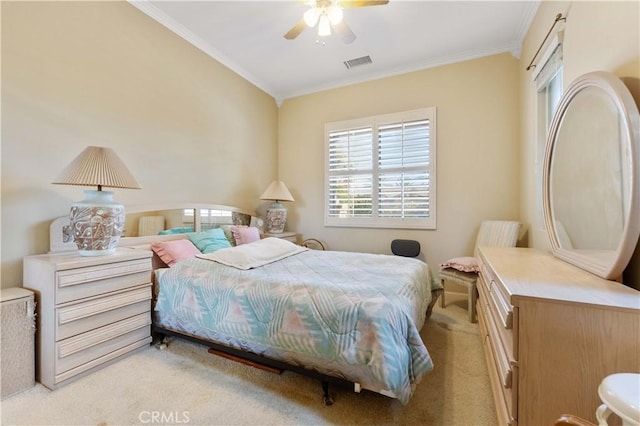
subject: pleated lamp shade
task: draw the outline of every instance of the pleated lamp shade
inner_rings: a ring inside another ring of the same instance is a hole
[[[113,192],[102,191],[102,187],[139,189],[140,185],[114,151],[110,148],[90,146],[81,152],[62,172],[53,183],[58,184],[88,186],[97,186],[97,190],[85,190],[85,199],[72,205],[70,212],[70,232],[79,250],[80,255],[87,256],[103,256],[115,253],[118,242],[124,230],[125,216],[124,205],[113,200]]]
[[[295,201],[285,184],[281,181],[276,181],[272,182],[269,186],[263,193],[260,197],[261,200],[272,200],[277,202],[282,201]]]
[[[61,173],[53,183],[58,184],[89,186],[97,186],[99,191],[103,187],[136,189],[140,189],[140,186],[136,180],[115,152],[110,148],[103,147],[89,146],[80,153]]]

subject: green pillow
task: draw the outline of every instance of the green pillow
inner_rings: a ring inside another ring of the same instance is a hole
[[[223,248],[231,247],[230,243],[226,237],[224,231],[219,228],[213,229],[196,233],[192,233],[188,235],[189,240],[203,253],[211,253]]]

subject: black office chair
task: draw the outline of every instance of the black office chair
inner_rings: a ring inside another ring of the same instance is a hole
[[[420,242],[413,240],[400,239],[396,239],[391,242],[391,250],[394,255],[402,256],[407,257],[417,257],[420,253],[421,249]]]
[[[394,255],[416,258],[421,254],[421,246],[419,242],[414,240],[396,239],[391,242],[391,250]],[[432,313],[433,308],[438,298],[443,292],[442,287],[437,289],[432,289],[432,298],[426,310],[426,318],[430,318]]]

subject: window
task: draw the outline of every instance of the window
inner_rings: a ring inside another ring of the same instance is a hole
[[[415,228],[436,229],[435,170],[436,136],[436,108],[426,108],[420,110],[325,124],[326,159],[325,190],[325,226],[338,226],[393,228]]]
[[[563,38],[561,33],[553,41],[543,55],[540,62],[540,68],[536,67],[536,72],[532,75],[535,81],[537,93],[537,138],[536,161],[537,212],[536,217],[539,227],[543,228],[542,198],[543,200],[543,169],[546,144],[549,131],[556,110],[563,92],[562,51],[562,45],[559,41]]]
[[[183,209],[182,219],[183,225],[187,225],[196,226],[196,214],[200,215],[197,227],[202,230],[206,230],[218,227],[222,224],[233,224],[232,215],[231,211],[208,209]]]
[[[547,59],[539,73],[535,75],[536,86],[538,93],[538,121],[541,126],[543,139],[546,139],[556,108],[563,92],[562,57],[562,46],[558,45],[554,50],[550,57]]]

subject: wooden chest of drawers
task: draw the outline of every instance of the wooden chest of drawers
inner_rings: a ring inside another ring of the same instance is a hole
[[[24,287],[35,291],[37,304],[37,379],[44,385],[52,389],[80,375],[96,369],[150,343],[151,305],[151,252],[143,250],[120,249],[112,256],[82,257],[75,253],[50,254],[25,257],[24,262]]]
[[[477,307],[479,324],[498,417],[500,424],[517,425],[550,425],[563,414],[577,415],[597,423],[595,412],[600,403],[597,393],[598,384],[608,375],[620,372],[640,373],[640,292],[616,282],[604,280],[555,258],[551,254],[533,249],[484,247],[480,249],[481,270],[478,285],[479,296]]]

